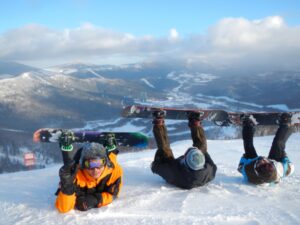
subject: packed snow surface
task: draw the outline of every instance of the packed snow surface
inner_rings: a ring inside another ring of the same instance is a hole
[[[150,167],[155,151],[151,149],[133,153],[126,153],[120,154],[118,159],[124,170],[124,184],[120,197],[108,206],[83,212],[73,210],[66,214],[59,214],[54,206],[56,189],[59,181],[58,172],[60,164],[46,169],[0,175],[0,225],[39,225],[62,224],[66,225],[123,224],[134,225],[153,224],[229,224],[246,225],[267,224],[300,224],[300,153],[299,144],[300,134],[293,134],[289,140],[286,147],[288,155],[295,165],[295,172],[292,176],[285,178],[280,184],[269,186],[256,186],[245,183],[236,168],[243,151],[242,146],[242,140],[226,140],[208,141],[208,147],[211,155],[218,167],[216,178],[208,185],[190,190],[183,190],[169,185],[161,178],[151,172]],[[259,154],[267,156],[272,140],[272,136],[255,138],[255,145]],[[175,142],[171,146],[176,157],[181,155],[191,144],[190,140]]]

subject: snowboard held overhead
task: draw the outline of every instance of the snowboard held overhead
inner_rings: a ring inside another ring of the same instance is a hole
[[[282,112],[248,112],[242,113],[228,112],[228,115],[230,123],[236,125],[242,125],[242,122],[245,117],[250,117],[255,123],[255,125],[279,125],[280,117],[282,114]],[[300,112],[288,112],[291,116],[291,124],[295,126],[299,126],[300,124]]]
[[[223,110],[213,109],[183,109],[173,108],[157,107],[138,105],[132,105],[124,108],[122,112],[122,117],[133,118],[146,118],[151,119],[153,112],[163,110],[166,114],[166,119],[182,120],[186,120],[191,112],[200,112],[200,120],[209,121],[219,126],[238,125],[242,125],[243,118],[247,117],[251,117],[256,123],[256,125],[278,125],[280,117],[283,112],[231,112]],[[286,112],[292,115],[292,125],[296,126],[300,126],[300,112]]]
[[[57,128],[43,128],[34,132],[33,137],[34,142],[59,142],[60,138],[62,134],[67,132],[71,133],[74,139],[73,142],[96,142],[105,145],[110,135],[114,135],[114,137],[118,146],[133,147],[147,147],[148,143],[148,138],[144,134],[137,132],[110,132],[88,131],[74,131],[65,129]]]
[[[162,110],[165,111],[165,119],[184,120],[188,119],[189,114],[193,112],[197,112],[200,113],[200,120],[205,120],[210,121],[216,124],[216,125],[223,126],[228,122],[228,114],[226,111],[222,110],[199,109],[182,109],[172,108],[156,107],[137,105],[131,105],[133,106],[128,106],[123,109],[122,114],[123,117],[132,118],[147,118],[152,119],[152,116],[153,112]]]

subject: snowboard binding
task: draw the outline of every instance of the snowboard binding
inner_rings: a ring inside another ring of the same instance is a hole
[[[243,126],[248,126],[253,127],[259,124],[257,122],[255,119],[252,115],[248,114],[243,114],[240,116],[240,120],[242,121]]]
[[[282,113],[280,116],[279,120],[278,121],[279,125],[289,125],[287,126],[291,125],[291,122],[292,114],[288,113]]]
[[[166,111],[162,110],[156,110],[158,111],[154,111],[152,114],[153,118],[152,124],[157,125],[163,125],[164,123],[164,119],[166,116]]]
[[[107,152],[109,152],[114,151],[117,147],[116,139],[114,134],[112,133],[110,133],[106,135],[106,140],[104,144],[105,149],[106,147]]]
[[[72,151],[73,149],[73,147],[72,142],[73,144],[76,140],[76,138],[73,132],[71,131],[69,131],[65,130],[67,131],[62,131],[62,132],[59,138],[59,143],[62,151]]]

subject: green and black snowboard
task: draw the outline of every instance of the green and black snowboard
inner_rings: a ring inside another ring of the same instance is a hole
[[[143,148],[148,146],[148,138],[144,134],[137,132],[110,132],[88,131],[74,131],[65,129],[55,128],[43,128],[34,132],[33,137],[34,142],[58,142],[63,132],[71,132],[74,137],[74,142],[96,142],[101,144],[105,144],[109,135],[114,134],[117,145],[118,146],[130,147]]]
[[[43,128],[34,132],[33,137],[33,142],[52,143],[59,143],[60,139],[63,134],[67,134],[72,137],[74,143],[94,142],[99,143],[105,146],[108,152],[111,150],[108,147],[113,135],[115,142],[118,151],[136,150],[136,148],[146,148],[148,145],[148,138],[144,134],[137,132],[109,132],[87,131],[74,131],[65,129],[55,128]],[[74,159],[77,162],[80,157],[80,150],[73,151],[73,147],[69,150],[65,149],[61,149],[63,160],[64,165],[68,165],[73,162]]]

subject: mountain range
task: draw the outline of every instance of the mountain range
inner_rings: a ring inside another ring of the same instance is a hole
[[[193,69],[186,66],[167,64],[143,63],[118,66],[108,65],[66,64],[48,68],[36,68],[13,62],[0,62],[0,131],[1,135],[0,144],[6,155],[11,155],[11,149],[26,147],[31,150],[37,148],[31,141],[32,132],[38,128],[46,127],[82,128],[88,125],[94,129],[116,129],[129,122],[119,116],[123,106],[134,103],[141,104],[149,104],[157,106],[204,108],[216,108],[231,111],[273,111],[300,110],[300,102],[296,100],[300,95],[300,71],[258,71],[254,69],[250,71],[238,71],[227,69]],[[237,137],[236,131],[221,130],[211,126],[207,126],[207,136],[212,139]],[[172,128],[170,133],[174,140],[182,136],[183,131],[187,135],[183,121],[170,124]],[[141,127],[140,131],[151,135],[151,122],[137,119],[130,122]],[[107,125],[102,127],[101,122]]]

